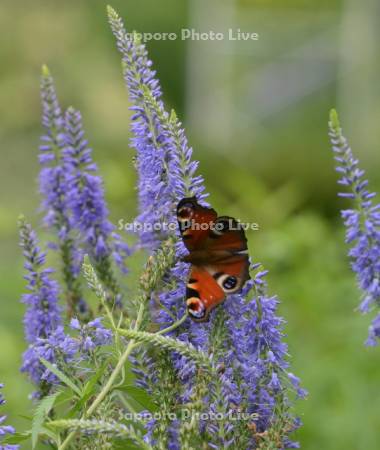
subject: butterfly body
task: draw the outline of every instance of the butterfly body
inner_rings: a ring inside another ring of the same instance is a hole
[[[235,219],[225,216],[218,217],[215,210],[203,206],[198,203],[195,197],[181,199],[177,207],[177,217],[181,234],[184,244],[189,252],[182,260],[192,265],[186,291],[186,301],[189,314],[192,319],[199,322],[207,320],[210,311],[223,301],[227,295],[240,291],[244,284],[249,278],[249,263],[246,238],[243,229]]]

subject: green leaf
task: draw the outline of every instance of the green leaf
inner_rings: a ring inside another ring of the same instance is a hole
[[[40,358],[40,361],[54,374],[66,385],[71,388],[74,392],[80,396],[82,395],[82,393],[79,387],[74,384],[65,374],[56,367],[54,366],[49,362],[43,358]]]
[[[84,387],[82,391],[80,400],[77,403],[69,415],[69,417],[74,416],[75,412],[80,411],[82,407],[86,402],[95,392],[95,387],[100,378],[102,377],[111,359],[112,358],[108,358],[99,369],[87,382]]]
[[[66,388],[62,387],[60,395],[57,398],[55,405],[56,408],[68,402],[71,402],[73,397],[72,393],[72,389],[71,389],[67,387]]]
[[[32,436],[32,448],[34,449],[37,443],[39,435],[43,428],[43,424],[46,417],[52,408],[57,398],[61,394],[61,390],[43,398],[39,403],[35,410],[34,417],[33,417],[31,434]]]
[[[82,398],[87,398],[93,394],[94,392],[94,388],[99,380],[103,375],[107,367],[111,360],[111,358],[108,358],[102,365],[96,373],[89,379],[84,387],[82,394]]]
[[[113,450],[141,450],[141,446],[135,443],[130,439],[124,439],[122,440],[117,438],[113,441],[112,446]]]
[[[152,411],[157,411],[157,406],[152,400],[150,396],[144,390],[133,385],[125,384],[117,388],[117,389],[124,392],[128,397],[134,400],[141,406],[145,409]]]
[[[32,420],[32,416],[27,415],[23,414],[18,414],[17,416],[21,418],[31,422]]]
[[[30,437],[31,433],[31,431],[27,431],[25,432],[15,433],[7,436],[7,437],[2,440],[2,444],[14,444],[12,445],[18,444],[26,440]]]

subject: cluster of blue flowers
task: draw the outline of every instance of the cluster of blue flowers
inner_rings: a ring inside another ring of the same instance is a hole
[[[52,279],[52,269],[43,268],[45,262],[46,254],[39,249],[35,232],[22,218],[20,224],[20,239],[25,259],[26,278],[28,282],[27,286],[29,293],[23,295],[22,301],[27,305],[24,321],[26,341],[30,344],[23,356],[22,371],[28,373],[29,377],[39,388],[35,395],[46,395],[51,385],[57,383],[58,379],[40,362],[42,358],[54,364],[63,361],[67,363],[83,359],[89,351],[100,345],[105,345],[109,343],[112,337],[111,331],[103,327],[100,317],[85,324],[80,324],[77,318],[73,318],[70,323],[71,329],[80,331],[79,337],[74,338],[64,332],[62,316],[62,309],[59,305],[59,294],[60,290],[57,282]]]
[[[107,265],[105,276],[110,276],[109,259],[112,255],[124,273],[126,272],[125,259],[129,253],[129,248],[114,231],[114,227],[108,219],[108,210],[105,203],[102,179],[97,174],[98,169],[92,158],[88,142],[84,137],[81,114],[70,106],[66,111],[64,124],[65,138],[65,144],[62,151],[62,157],[63,165],[66,176],[65,180],[67,203],[72,213],[72,222],[79,231],[84,244],[84,249],[95,263],[95,267],[102,271],[102,266]],[[111,286],[113,294],[118,294],[116,286]]]
[[[378,311],[369,328],[369,334],[366,344],[370,346],[377,345],[380,338],[380,210],[380,203],[374,204],[373,199],[376,194],[368,190],[368,181],[364,177],[365,172],[358,167],[359,161],[355,158],[349,145],[341,130],[336,112],[332,110],[329,125],[331,141],[337,165],[336,169],[340,176],[338,183],[345,188],[345,192],[340,192],[338,196],[350,199],[355,203],[355,208],[343,210],[342,215],[346,229],[346,242],[352,245],[349,254],[352,269],[356,274],[359,287],[363,293],[362,299],[359,308],[362,313],[367,313],[373,310]]]
[[[3,438],[7,436],[15,433],[15,429],[11,426],[9,425],[5,425],[4,423],[6,419],[6,416],[1,416],[0,414],[0,450],[17,450],[19,449],[19,445],[7,444],[2,444],[2,442]],[[3,406],[6,402],[2,394],[0,392],[0,406]],[[0,389],[2,389],[4,384],[0,384]]]
[[[83,357],[83,355],[96,349],[97,347],[109,344],[112,342],[112,332],[108,329],[103,326],[101,318],[97,318],[91,321],[86,324],[81,324],[77,318],[73,318],[70,322],[70,328],[79,332],[79,337],[76,341],[77,346],[77,350]]]
[[[52,269],[43,268],[45,262],[46,254],[40,250],[35,233],[31,226],[21,219],[20,222],[20,243],[22,247],[25,260],[24,266],[27,272],[26,276],[28,293],[23,295],[22,300],[27,306],[24,321],[26,339],[29,344],[29,347],[24,354],[23,360],[22,371],[28,372],[31,379],[35,384],[40,385],[44,378],[45,368],[40,361],[38,348],[42,341],[52,339],[52,337],[58,330],[62,330],[61,310],[58,304],[58,294],[59,290],[58,283],[51,278]],[[50,352],[44,352],[43,355],[48,361],[53,362],[55,356]]]
[[[192,150],[188,145],[184,132],[173,111],[170,115],[165,111],[162,99],[162,92],[146,50],[145,45],[136,39],[129,39],[120,18],[111,13],[110,18],[111,28],[116,38],[117,47],[122,55],[124,77],[132,104],[132,136],[131,144],[136,150],[136,165],[139,177],[138,182],[139,209],[140,213],[136,221],[146,224],[169,223],[175,221],[174,213],[178,199],[191,195],[196,195],[199,201],[203,199],[203,178],[195,175],[198,163],[191,160]],[[163,236],[150,231],[143,231],[140,236],[140,243],[149,248],[154,248]]]

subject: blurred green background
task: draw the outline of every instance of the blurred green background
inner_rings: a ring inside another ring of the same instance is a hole
[[[181,33],[182,28],[227,32],[229,28],[259,33],[259,41],[152,41],[147,45],[162,84],[167,108],[174,107],[183,121],[213,205],[219,212],[260,224],[260,231],[249,234],[251,254],[268,268],[270,289],[281,298],[280,313],[287,321],[286,331],[293,371],[300,376],[309,393],[308,399],[297,403],[296,410],[305,424],[296,435],[303,448],[309,450],[374,450],[379,448],[380,434],[379,348],[363,348],[370,319],[354,311],[360,296],[349,269],[339,208],[348,206],[347,202],[336,198],[336,177],[327,136],[328,110],[337,106],[347,136],[370,180],[372,189],[380,190],[380,162],[379,147],[380,93],[378,79],[380,64],[380,5],[378,0],[290,0],[286,2],[278,0],[186,0],[113,0],[112,5],[124,17],[128,29]],[[128,99],[121,75],[120,60],[106,20],[105,1],[50,1],[2,0],[0,4],[0,60],[0,128],[1,150],[0,205],[0,344],[0,381],[4,383],[10,422],[21,430],[27,424],[19,415],[31,411],[28,396],[32,389],[18,369],[24,348],[22,321],[24,307],[18,302],[25,286],[16,226],[17,217],[22,211],[41,232],[37,210],[39,203],[36,179],[38,172],[37,156],[40,130],[39,75],[41,64],[46,63],[53,72],[62,106],[72,105],[82,110],[85,127],[103,176],[113,222],[132,218],[136,211],[135,177],[130,146]]]

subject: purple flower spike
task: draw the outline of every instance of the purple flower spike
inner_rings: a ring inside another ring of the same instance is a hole
[[[1,442],[6,435],[13,434],[15,433],[15,429],[11,426],[9,425],[5,425],[4,423],[7,417],[5,416],[1,416],[0,414],[0,450],[17,450],[19,449],[19,445],[4,444]],[[3,406],[6,402],[2,394],[0,392],[0,406]],[[0,389],[2,389],[4,384],[0,384]]]
[[[61,323],[60,309],[58,305],[58,293],[59,291],[57,283],[50,277],[52,270],[47,268],[42,269],[45,262],[46,254],[40,250],[34,230],[21,218],[19,223],[20,227],[20,244],[23,249],[23,253],[25,260],[24,266],[27,271],[25,278],[28,282],[27,288],[30,293],[23,295],[23,301],[28,307],[25,318],[25,330],[26,338],[29,343],[33,343],[38,338],[48,336],[52,330],[56,329]]]
[[[60,161],[60,152],[64,142],[63,117],[54,86],[53,80],[47,67],[43,65],[41,81],[42,123],[45,132],[41,137],[40,153],[39,160],[42,167],[40,174],[40,190],[43,196],[43,201],[42,206],[45,213],[45,223],[50,226],[55,226],[64,235],[68,233],[70,226],[64,189],[64,173]]]
[[[23,362],[21,370],[28,373],[32,381],[39,386],[42,392],[46,393],[49,389],[52,379],[45,376],[46,368],[40,361],[41,356],[53,364],[56,359],[56,353],[52,350],[53,344],[46,349],[45,343],[50,341],[58,331],[60,336],[54,342],[65,347],[68,343],[66,337],[63,332],[61,310],[58,304],[59,287],[56,281],[51,279],[52,270],[48,268],[43,268],[46,256],[39,248],[35,232],[21,217],[19,223],[20,231],[20,242],[25,260],[24,266],[27,272],[25,278],[28,282],[27,287],[29,293],[23,295],[22,300],[27,306],[24,320],[25,336],[29,346],[23,356]]]
[[[108,210],[105,203],[102,179],[98,174],[97,166],[92,159],[92,151],[89,147],[83,131],[81,113],[69,107],[65,115],[65,142],[63,152],[63,159],[66,178],[68,205],[72,214],[72,222],[74,227],[78,229],[86,252],[91,258],[101,281],[114,297],[120,297],[120,290],[112,269],[112,256],[125,272],[125,259],[129,254],[128,247],[114,231],[114,227],[108,219]]]
[[[188,145],[184,132],[174,113],[170,115],[165,111],[161,98],[161,89],[144,45],[136,38],[132,38],[126,33],[122,20],[111,12],[109,17],[112,30],[117,40],[117,46],[122,55],[125,82],[127,86],[134,113],[132,117],[132,146],[137,150],[136,163],[138,175],[139,208],[140,214],[136,220],[141,223],[150,225],[149,229],[140,231],[140,240],[143,245],[149,248],[155,248],[158,242],[168,235],[162,229],[155,231],[153,227],[157,224],[173,223],[176,203],[184,197],[196,195],[200,201],[203,197],[203,178],[193,175],[197,168],[198,163],[191,160],[192,150]]]
[[[52,373],[40,362],[40,357],[50,362],[54,365],[60,365],[63,363],[70,363],[74,362],[74,358],[79,348],[77,341],[65,334],[63,326],[59,325],[55,330],[51,331],[47,337],[37,338],[35,342],[31,344],[24,354],[24,361],[22,370],[29,373],[32,379],[35,383],[40,385],[40,391],[37,396],[46,395],[49,391],[51,386],[60,382],[56,376]]]
[[[349,256],[351,260],[351,267],[356,275],[359,287],[363,294],[359,309],[363,313],[367,313],[374,309],[379,309],[380,305],[380,203],[373,204],[373,199],[376,194],[367,190],[368,182],[364,177],[364,171],[358,167],[359,161],[355,158],[339,124],[337,113],[334,109],[330,114],[329,131],[335,160],[337,164],[336,169],[340,176],[338,183],[351,192],[342,192],[337,195],[354,200],[355,209],[342,210],[342,215],[346,229],[346,242],[351,245]],[[369,327],[369,335],[365,345],[373,346],[377,345],[380,337],[380,315],[378,314]]]
[[[43,65],[41,81],[42,121],[44,134],[41,138],[40,153],[39,158],[41,166],[39,181],[42,198],[42,208],[45,213],[44,223],[55,231],[58,237],[58,248],[61,254],[63,266],[63,273],[66,286],[66,298],[68,305],[69,314],[75,313],[87,315],[88,309],[82,295],[78,278],[81,262],[83,256],[73,236],[73,224],[68,199],[68,189],[65,171],[62,160],[62,151],[65,141],[64,118],[57,97],[53,80],[47,67]]]

